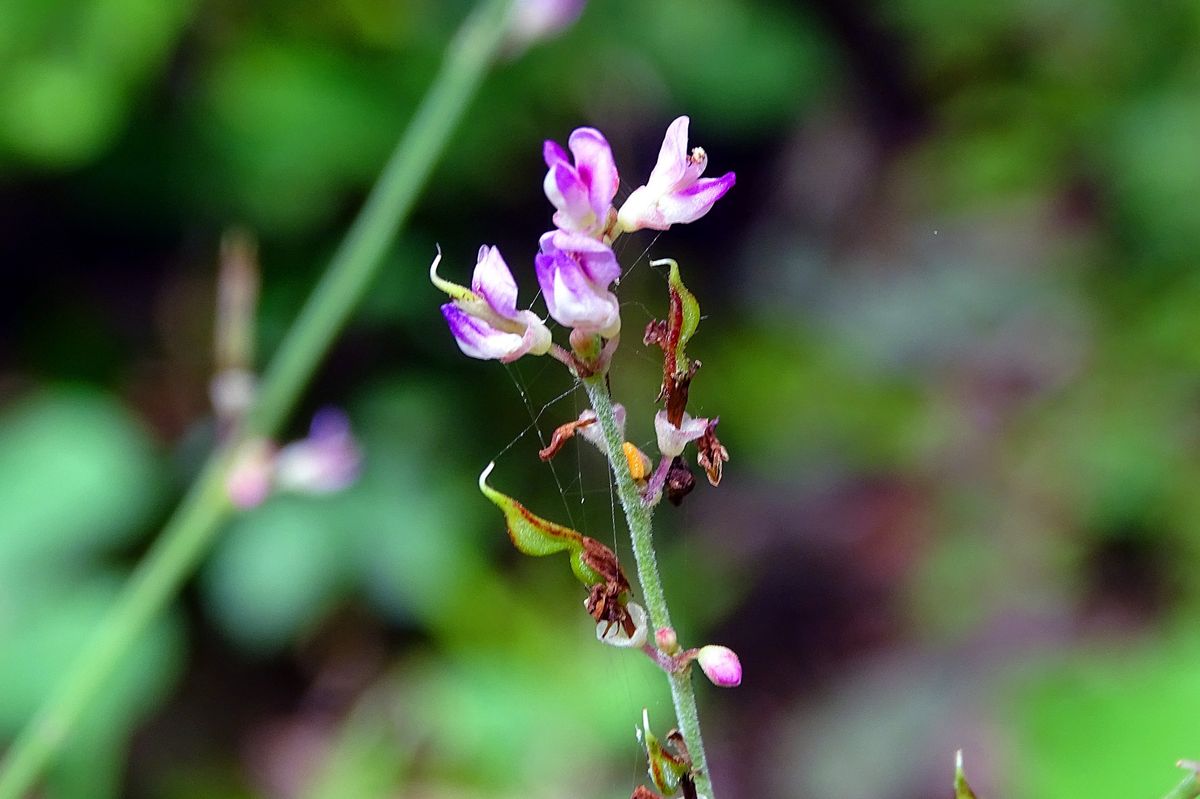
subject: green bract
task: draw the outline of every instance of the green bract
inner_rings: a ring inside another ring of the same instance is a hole
[[[570,528],[543,519],[533,514],[520,503],[490,487],[485,481],[494,467],[494,463],[489,465],[479,477],[479,486],[484,495],[501,509],[505,517],[509,536],[516,548],[524,554],[541,557],[563,551],[571,552],[571,567],[576,576],[586,585],[591,586],[604,583],[607,578],[590,565],[593,546],[600,543]]]

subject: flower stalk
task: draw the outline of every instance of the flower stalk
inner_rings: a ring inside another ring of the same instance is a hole
[[[623,448],[623,441],[604,376],[598,375],[582,379],[601,431],[604,447],[616,481],[618,495],[628,524],[637,566],[638,578],[652,625],[655,629],[672,628],[670,614],[658,568],[653,539],[651,508],[646,506],[629,470]],[[714,799],[691,677],[692,669],[667,672],[677,720],[692,761],[696,787],[699,793]]]

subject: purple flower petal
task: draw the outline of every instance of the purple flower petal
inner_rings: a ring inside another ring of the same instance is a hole
[[[536,273],[551,316],[565,326],[591,333],[598,333],[610,337],[616,334],[619,327],[619,304],[615,295],[588,279],[579,261],[566,251],[554,250],[539,254],[535,259]]]
[[[687,177],[689,162],[687,145],[688,141],[689,116],[680,116],[669,125],[663,141],[657,162],[647,182],[647,186],[663,191],[669,191],[677,186]]]
[[[275,481],[280,488],[306,493],[322,494],[338,491],[352,484],[358,478],[362,457],[361,452],[351,430],[348,418],[340,411],[333,409],[322,409],[314,418],[309,436],[299,441],[289,444],[281,449],[276,459]]]
[[[525,342],[522,335],[497,330],[482,320],[467,313],[452,302],[441,306],[442,312],[461,351],[468,356],[484,360],[510,358],[519,352]]]
[[[601,289],[607,289],[610,284],[621,276],[621,268],[610,246],[586,235],[559,230],[544,233],[539,242],[542,252],[547,254],[566,253],[579,264],[587,279]]]
[[[547,197],[555,207],[554,222],[562,230],[582,233],[597,238],[602,236],[608,224],[612,201],[619,184],[619,179],[608,143],[600,132],[592,128],[578,128],[571,134],[568,144],[574,159],[574,164],[567,162],[566,153],[556,143],[548,141],[544,144],[543,155],[548,168],[543,187]]]
[[[713,206],[737,181],[734,172],[730,172],[720,178],[702,179],[682,190],[662,195],[657,204],[657,219],[672,224],[693,222],[707,214]]]
[[[568,143],[576,164],[576,169],[583,183],[587,186],[591,208],[603,223],[619,186],[619,177],[609,144],[605,138],[598,130],[591,128],[579,128],[572,133]]]
[[[517,315],[516,306],[517,286],[509,268],[496,247],[485,246],[480,247],[471,285],[472,290],[484,298],[493,311],[503,318],[515,319]]]

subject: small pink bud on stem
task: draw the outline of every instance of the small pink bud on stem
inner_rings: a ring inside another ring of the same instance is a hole
[[[655,633],[655,641],[658,648],[666,654],[673,655],[679,653],[679,644],[676,632],[670,627],[658,628]]]

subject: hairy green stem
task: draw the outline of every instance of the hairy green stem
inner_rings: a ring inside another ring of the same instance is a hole
[[[651,511],[643,502],[629,470],[623,449],[623,444],[604,376],[599,375],[582,379],[601,429],[606,450],[616,481],[619,498],[629,527],[641,587],[653,629],[672,627],[653,542]],[[691,678],[691,667],[668,674],[677,720],[693,763],[698,791],[710,799],[714,799]]]
[[[1200,795],[1200,779],[1195,772],[1192,772],[1174,789],[1163,799],[1197,799]]]
[[[244,429],[228,447],[214,453],[163,530],[124,587],[111,611],[0,761],[0,799],[20,799],[27,794],[137,638],[170,601],[207,552],[223,522],[233,512],[223,484],[239,444],[252,436],[270,436],[281,426],[344,323],[365,292],[387,247],[400,229],[449,138],[506,38],[513,0],[486,0],[466,21],[451,44],[442,67],[359,214],[267,370]]]

